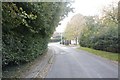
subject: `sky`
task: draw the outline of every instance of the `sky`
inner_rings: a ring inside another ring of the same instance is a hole
[[[72,3],[72,7],[75,8],[74,11],[74,13],[69,12],[71,13],[68,14],[68,18],[67,16],[64,20],[61,21],[61,25],[60,25],[56,28],[56,32],[60,32],[60,33],[64,32],[65,28],[66,28],[67,22],[69,22],[73,15],[74,17],[74,15],[79,13],[85,16],[89,16],[100,15],[101,12],[104,7],[109,5],[113,2],[117,2],[120,1],[120,0],[74,0],[74,3]]]

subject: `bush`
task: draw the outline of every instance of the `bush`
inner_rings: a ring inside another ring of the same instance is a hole
[[[108,27],[107,29],[103,28],[99,28],[99,32],[98,33],[100,34],[94,34],[94,32],[92,32],[92,33],[88,31],[84,31],[84,32],[80,38],[79,39],[79,44],[84,47],[87,47],[99,50],[107,51],[112,52],[120,52],[118,49],[118,34],[117,27]],[[87,32],[87,34],[89,35],[85,36]]]

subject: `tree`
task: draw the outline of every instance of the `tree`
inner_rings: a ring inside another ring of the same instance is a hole
[[[104,9],[103,11],[104,13],[102,17],[100,18],[95,17],[97,16],[86,16],[86,26],[83,31],[80,35],[79,42],[80,46],[92,48],[96,49],[101,50],[112,52],[120,52],[120,50],[118,48],[118,41],[119,43],[118,34],[118,23],[116,15],[117,17],[117,5],[116,7],[112,6],[111,7],[110,9]]]
[[[82,30],[85,25],[85,21],[84,16],[80,14],[75,14],[77,15],[74,15],[70,21],[70,23],[69,21],[66,27],[66,29],[64,33],[64,37],[69,40],[74,39],[76,39],[76,43],[77,45],[77,41],[78,37]]]
[[[117,13],[118,15],[118,10],[117,3],[113,3],[107,7],[104,8],[102,12],[103,17],[102,15],[101,20],[103,25],[104,23],[104,26],[108,27],[111,26],[117,27],[118,23],[118,17]]]

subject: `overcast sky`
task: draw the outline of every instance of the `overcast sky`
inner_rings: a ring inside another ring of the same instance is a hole
[[[67,22],[73,17],[71,16],[73,16],[78,13],[83,14],[81,15],[87,16],[92,15],[90,16],[96,15],[100,15],[101,12],[104,7],[107,6],[113,2],[117,2],[120,1],[120,0],[75,0],[75,1],[72,5],[75,9],[75,13],[69,13],[68,17],[66,18],[62,21],[61,20],[61,25],[59,25],[56,29],[57,32],[64,32],[64,31],[66,27]]]

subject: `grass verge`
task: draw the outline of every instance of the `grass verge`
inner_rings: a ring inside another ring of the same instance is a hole
[[[84,50],[96,55],[106,58],[113,61],[120,61],[118,57],[118,53],[115,53],[103,51],[93,49],[84,47],[80,47],[79,49]],[[120,55],[119,56],[120,58]]]

